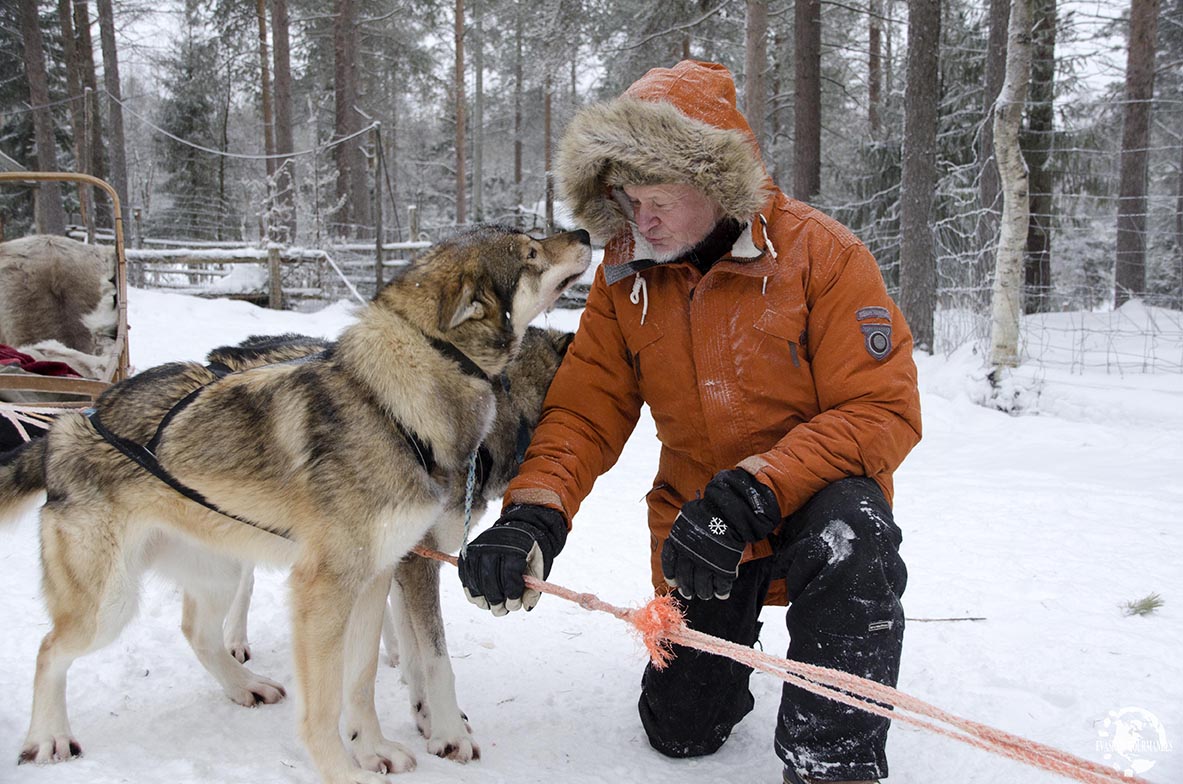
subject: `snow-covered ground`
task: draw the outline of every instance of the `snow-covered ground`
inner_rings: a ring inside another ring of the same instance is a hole
[[[1144,725],[1144,743],[1129,759],[1157,784],[1183,783],[1183,565],[1183,374],[1129,375],[1022,368],[1011,378],[1027,413],[1013,417],[981,406],[980,361],[968,348],[949,357],[919,357],[926,436],[897,475],[896,513],[911,575],[904,605],[909,619],[900,689],[955,713],[1106,763],[1113,735],[1156,717],[1162,735]],[[548,595],[534,612],[495,619],[465,603],[451,567],[444,567],[444,605],[460,700],[482,746],[482,760],[463,766],[434,758],[417,736],[397,670],[382,668],[377,695],[388,735],[416,749],[419,765],[406,782],[779,782],[781,766],[771,749],[780,682],[760,673],[752,677],[756,706],[717,755],[699,760],[668,760],[649,749],[635,711],[644,650],[621,622]],[[141,613],[115,644],[74,664],[70,685],[71,724],[86,753],[82,759],[48,767],[14,766],[27,724],[35,656],[48,622],[40,599],[36,519],[32,515],[0,530],[0,782],[26,784],[149,782],[318,782],[294,731],[298,698],[248,711],[229,702],[195,660],[179,632],[180,597],[171,585],[155,579],[146,584]],[[550,579],[624,606],[648,600],[648,537],[642,500],[657,462],[652,422],[644,419],[617,467],[597,484]],[[352,318],[344,302],[313,314],[273,312],[240,303],[134,290],[129,298],[133,363],[140,369],[174,359],[200,359],[209,348],[247,336],[291,331],[332,337]],[[1064,780],[896,722],[890,738],[891,781],[909,784],[1034,784]],[[293,679],[283,573],[260,573],[251,617],[252,667],[291,686]],[[767,609],[764,615],[764,650],[782,653],[787,643],[782,611]],[[1157,592],[1166,604],[1148,617],[1126,616],[1122,604]],[[563,311],[548,317],[552,325],[573,328],[578,314]]]

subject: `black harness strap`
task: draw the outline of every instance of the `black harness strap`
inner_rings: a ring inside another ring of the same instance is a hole
[[[443,355],[459,364],[461,370],[467,375],[487,381],[492,380],[476,363],[453,344],[438,338],[423,333],[433,348]]]
[[[216,513],[286,539],[291,539],[289,534],[245,518],[235,515],[216,506],[197,491],[184,484],[162,467],[153,451],[146,447],[116,434],[107,428],[102,422],[96,410],[88,409],[85,413],[98,434],[119,451],[143,469],[156,477],[183,496]],[[186,405],[205,387],[200,387],[180,402]],[[163,423],[150,443],[155,444],[158,440],[163,427]],[[166,420],[175,413],[175,408],[166,415]]]

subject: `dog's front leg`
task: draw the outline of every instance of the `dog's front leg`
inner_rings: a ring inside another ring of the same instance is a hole
[[[382,733],[375,705],[375,685],[378,666],[378,647],[385,615],[386,601],[393,575],[393,566],[381,571],[360,594],[352,612],[346,646],[346,682],[348,690],[345,719],[346,734],[350,741],[356,759],[364,768],[381,772],[398,773],[413,769],[416,763],[412,753],[402,745],[386,739]]]
[[[432,560],[416,556],[400,562],[395,573],[403,605],[399,613],[409,622],[403,625],[412,632],[410,641],[400,637],[404,666],[411,664],[407,659],[413,659],[414,665],[404,674],[422,682],[418,684],[408,681],[413,700],[425,699],[426,705],[415,704],[420,729],[427,735],[428,750],[435,755],[462,762],[480,757],[479,747],[474,741],[469,727],[457,704],[454,676],[448,653],[440,607],[439,586],[439,564]],[[412,646],[415,650],[413,657],[409,652]]]
[[[226,649],[239,662],[244,664],[251,659],[247,633],[248,615],[254,584],[254,564],[250,562],[241,562],[240,567],[241,571],[238,585],[224,624],[223,637]]]
[[[348,569],[336,569],[307,556],[297,564],[291,575],[293,622],[293,645],[297,677],[302,695],[299,723],[300,733],[310,756],[327,784],[389,784],[382,774],[365,770],[354,761],[341,739],[339,725],[341,718],[345,639],[351,613],[361,587]]]

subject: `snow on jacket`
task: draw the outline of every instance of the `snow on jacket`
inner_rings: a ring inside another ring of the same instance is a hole
[[[659,592],[668,590],[660,570],[660,549],[683,502],[697,496],[716,471],[739,465],[773,489],[785,517],[830,483],[847,476],[870,476],[892,497],[892,473],[920,438],[921,424],[912,336],[869,251],[841,224],[778,191],[765,174],[751,130],[736,106],[732,75],[720,65],[685,61],[670,69],[652,69],[618,99],[584,108],[573,118],[560,147],[557,171],[561,191],[580,224],[606,243],[604,263],[598,270],[576,336],[546,398],[543,415],[519,473],[507,489],[506,503],[538,503],[562,510],[572,520],[596,479],[616,462],[646,403],[650,408],[662,448],[652,489],[647,496],[653,584]],[[726,215],[747,224],[731,251],[703,275],[692,263],[649,261],[648,245],[635,228],[621,185],[690,183],[717,200]],[[749,546],[744,560],[771,554],[768,540]],[[770,591],[769,603],[785,602],[783,580]]]

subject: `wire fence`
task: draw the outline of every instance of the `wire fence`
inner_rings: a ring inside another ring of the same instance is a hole
[[[1057,107],[1056,128],[1043,138],[1050,191],[1031,188],[1032,215],[1021,351],[1026,361],[1077,372],[1098,371],[1128,373],[1183,372],[1183,133],[1183,102],[1163,98],[1154,100],[1155,132],[1148,152],[1148,192],[1141,218],[1141,239],[1146,251],[1146,285],[1131,307],[1114,308],[1121,119],[1112,99],[1100,98]],[[296,152],[293,206],[298,235],[287,243],[318,251],[332,259],[340,274],[324,262],[284,265],[283,285],[309,300],[372,295],[379,280],[376,242],[439,241],[462,227],[446,219],[420,220],[416,206],[397,200],[397,162],[385,165],[371,126],[344,139],[306,128],[304,147]],[[989,165],[963,149],[976,143],[981,125],[944,130],[932,219],[937,279],[934,351],[948,354],[969,343],[984,344],[989,338],[993,257],[1000,204],[983,206],[983,175]],[[184,240],[216,238],[262,247],[269,241],[270,226],[285,219],[276,212],[275,188],[264,172],[265,155],[200,146],[164,130],[125,101],[131,143],[150,148],[153,139],[165,138],[225,167],[221,177],[229,183],[224,200],[191,204],[157,195],[151,211],[134,206],[133,246],[147,233]],[[817,205],[849,226],[877,256],[892,295],[898,294],[900,238],[899,145],[865,143],[840,172],[832,172]],[[373,203],[364,222],[347,219],[337,188],[333,150],[345,143],[366,144]],[[145,271],[145,285],[205,285],[229,275],[230,269],[177,272],[158,266]],[[546,229],[540,210],[519,207],[495,219],[537,230]],[[382,279],[412,254],[384,254]],[[150,160],[132,157],[132,182],[143,182]]]

